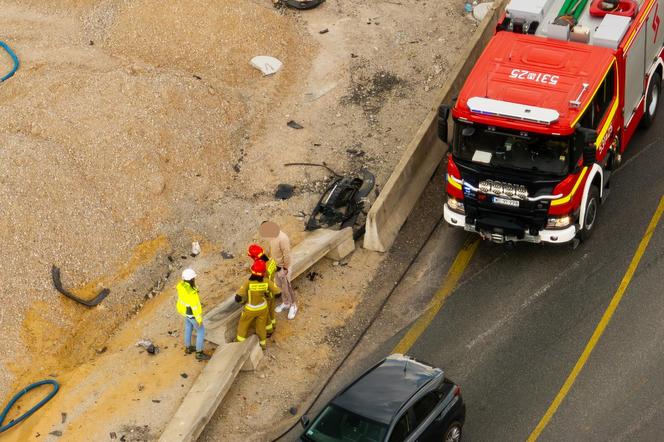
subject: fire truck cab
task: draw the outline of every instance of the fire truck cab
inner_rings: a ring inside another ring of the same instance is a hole
[[[453,107],[440,106],[438,123],[439,137],[445,142],[451,137],[447,168],[445,218],[448,223],[479,234],[494,242],[575,243],[589,237],[597,221],[599,205],[608,195],[611,172],[619,165],[624,151],[639,124],[647,127],[652,123],[658,108],[664,64],[663,57],[664,30],[659,29],[664,7],[660,0],[512,0],[491,39],[466,81]],[[449,131],[449,115],[453,118],[453,130]]]

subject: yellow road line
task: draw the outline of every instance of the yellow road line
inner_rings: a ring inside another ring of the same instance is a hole
[[[392,353],[399,353],[404,354],[408,351],[427,328],[443,305],[447,297],[451,294],[468,265],[479,244],[479,240],[475,237],[466,242],[461,250],[456,257],[443,282],[443,284],[430,302],[424,314],[418,318],[394,349]]]
[[[662,197],[657,208],[624,276],[610,303],[580,357],[560,390],[542,418],[528,438],[529,442],[536,441],[551,419],[570,390],[609,323],[635,273],[642,257],[647,248],[650,241],[664,211],[664,197]]]

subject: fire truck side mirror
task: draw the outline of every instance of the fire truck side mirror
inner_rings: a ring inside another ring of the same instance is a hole
[[[440,140],[447,144],[448,142],[448,122],[450,111],[450,107],[446,105],[441,105],[438,110],[438,136]]]
[[[578,142],[582,145],[583,163],[586,166],[590,166],[596,162],[596,148],[595,144],[597,137],[597,130],[578,127],[577,130],[577,138]]]

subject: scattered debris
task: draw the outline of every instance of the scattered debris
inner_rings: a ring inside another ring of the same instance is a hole
[[[294,166],[308,166],[321,167],[325,168],[329,171],[335,176],[337,177],[341,177],[341,175],[340,175],[330,168],[325,162],[320,163],[303,163],[297,162],[299,163],[285,163],[284,165],[285,167]]]
[[[294,407],[294,406],[289,409],[289,413],[294,416],[297,414],[297,407]]]
[[[227,260],[230,259],[234,259],[234,255],[231,253],[226,251],[222,251],[221,254],[223,258],[223,259]]]
[[[325,0],[281,0],[281,3],[285,4],[286,6],[300,10],[305,10],[312,9],[316,7],[325,2]]]
[[[199,243],[200,242],[195,241],[193,242],[192,243],[192,247],[191,256],[194,257],[200,254],[201,252],[201,247]]]
[[[107,348],[107,346],[103,346],[103,347],[96,349],[96,353],[98,354],[102,354],[102,353],[106,352]]]
[[[365,151],[361,149],[349,148],[350,149],[346,149],[347,154],[352,157],[357,158],[365,157],[366,153]]]
[[[303,129],[303,126],[293,120],[291,120],[287,122],[287,126],[294,129]]]
[[[102,302],[105,297],[110,293],[110,290],[106,288],[102,289],[92,300],[85,300],[78,297],[64,288],[61,281],[60,269],[54,265],[52,267],[52,278],[54,286],[58,292],[75,301],[88,307],[93,307],[97,305]]]
[[[319,30],[319,34],[325,34],[329,32],[329,30],[330,29],[326,28],[324,29],[320,31]]]
[[[65,412],[61,412],[61,423],[64,424],[66,422],[67,418],[67,413]]]
[[[151,340],[147,339],[140,339],[136,344],[136,346],[139,346],[145,348],[148,353],[154,355],[158,353],[159,352],[159,348],[153,344]]]
[[[110,439],[116,439],[117,437],[116,433],[114,432],[110,432],[109,437],[110,435]]]
[[[494,6],[492,1],[487,3],[481,3],[477,5],[474,6],[472,16],[477,20],[481,22],[484,18]]]
[[[309,271],[306,276],[309,280],[313,282],[317,277],[322,276],[317,272],[313,271]]]
[[[265,77],[266,76],[271,75],[277,72],[282,68],[283,64],[281,61],[273,57],[267,56],[257,56],[251,59],[250,64],[255,68],[261,71]]]
[[[63,435],[62,431],[56,430],[51,432],[48,434],[51,435],[58,437],[61,437]]]
[[[284,200],[290,199],[293,195],[294,190],[294,186],[293,186],[289,184],[279,184],[275,193],[275,198],[279,199]]]
[[[306,230],[315,230],[322,227],[329,228],[338,225],[342,228],[346,227],[353,226],[362,210],[364,204],[362,200],[366,197],[374,186],[375,182],[375,177],[369,172],[363,169],[362,174],[362,178],[349,176],[340,178],[334,181],[322,196],[313,211],[306,225]]]
[[[188,374],[183,372],[183,373],[180,374],[180,376],[185,379],[189,378],[188,377]]]
[[[139,384],[138,387],[138,391],[141,392],[143,391],[145,387],[143,386],[145,385]]]
[[[154,403],[160,403],[161,401],[162,400],[154,399],[151,401]]]
[[[366,72],[364,69],[359,68],[355,69],[351,69],[351,82],[348,95],[342,97],[342,103],[347,104],[352,104],[361,107],[366,115],[373,115],[379,112],[391,92],[405,84],[405,80],[393,73],[383,70],[375,72]]]
[[[198,80],[203,80],[201,79],[203,78],[198,75],[194,74],[193,77],[194,78]]]

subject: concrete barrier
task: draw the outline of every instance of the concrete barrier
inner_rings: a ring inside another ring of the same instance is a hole
[[[391,246],[427,184],[447,151],[447,146],[437,138],[437,109],[440,103],[452,103],[487,43],[494,33],[495,26],[508,0],[495,0],[495,9],[486,16],[470,41],[464,53],[460,55],[460,60],[450,73],[447,81],[441,89],[434,106],[427,116],[413,139],[407,147],[402,157],[367,216],[366,230],[363,247],[370,250],[386,252]]]
[[[159,442],[194,442],[202,432],[231,386],[238,373],[249,363],[249,369],[253,369],[256,359],[260,359],[262,353],[256,336],[252,336],[244,342],[227,344],[217,350],[198,377],[175,414],[160,437]]]
[[[161,436],[158,442],[188,442],[196,440],[206,426],[240,371],[254,370],[258,365],[263,355],[256,336],[252,335],[245,341],[241,343],[226,341],[226,331],[231,327],[235,327],[241,311],[240,305],[234,301],[234,297],[230,297],[208,312],[203,318],[206,329],[206,340],[219,346],[200,374]],[[351,253],[355,248],[352,227],[338,231],[320,229],[308,234],[303,241],[293,247],[291,268],[293,280],[325,256],[336,260],[341,259]]]

